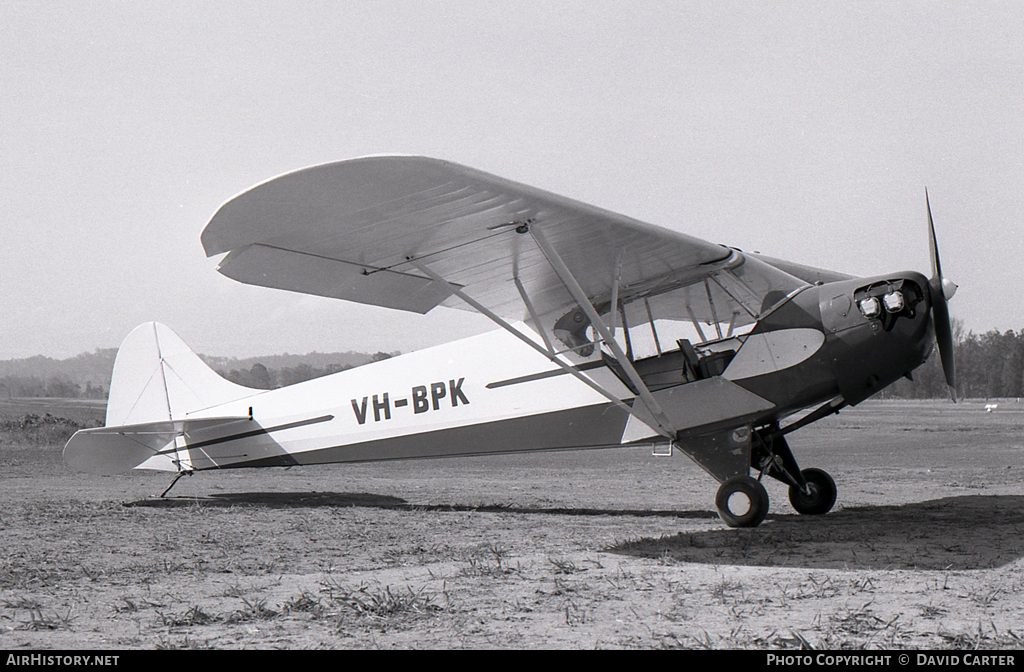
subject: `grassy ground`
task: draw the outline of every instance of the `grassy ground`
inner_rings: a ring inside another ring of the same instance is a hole
[[[798,517],[789,506],[785,487],[771,481],[772,512],[761,528],[728,530],[713,511],[714,481],[683,457],[659,458],[637,449],[205,473],[180,481],[167,499],[155,498],[171,480],[167,474],[138,473],[102,478],[70,473],[59,459],[63,438],[74,427],[101,423],[103,408],[35,401],[0,405],[0,562],[0,648],[584,648],[1020,648],[1024,639],[1024,488],[1021,483],[1024,407],[1004,399],[992,414],[979,402],[869,402],[801,431],[791,441],[801,465],[827,469],[840,485],[837,508],[826,517]],[[74,422],[43,421],[52,434],[40,435],[23,417],[48,413]]]

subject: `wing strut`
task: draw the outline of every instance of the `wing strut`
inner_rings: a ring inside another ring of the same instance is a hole
[[[646,310],[655,344],[657,350],[657,354],[659,357],[663,354],[662,351],[652,312],[647,298],[644,298],[644,303]]]
[[[690,305],[687,304],[686,308],[692,323],[697,331],[702,343],[708,340],[705,335]]]
[[[557,354],[554,347],[541,324],[540,319],[535,310],[533,304],[519,278],[516,275],[514,282],[533,322],[536,326],[538,332],[542,338],[547,349],[551,355]]]
[[[712,296],[708,279],[705,278],[704,283],[709,305],[712,315],[713,322],[716,329],[718,339],[722,339],[723,336],[717,313]]]
[[[544,339],[548,347],[544,348],[522,333],[488,308],[465,293],[462,289],[448,281],[415,258],[408,258],[408,262],[425,275],[446,287],[453,294],[558,366],[624,410],[646,423],[650,423],[650,418],[643,415],[577,369],[561,360],[553,350],[547,338]],[[654,428],[660,434],[671,441],[675,441],[675,434],[670,430],[671,425],[667,422],[662,423],[661,419],[657,417],[658,427]],[[544,331],[531,310],[531,316],[537,323],[538,331]],[[528,300],[524,300],[529,311],[531,304]],[[521,292],[525,295],[525,290],[517,283]]]
[[[612,287],[610,314],[612,321],[610,330],[613,340],[620,321],[619,292],[622,258],[622,248],[618,253],[615,268],[615,272]],[[623,318],[624,331],[628,340],[628,329],[624,324]]]
[[[529,230],[542,252],[565,286],[614,354],[657,424],[659,433],[673,440],[675,434],[672,430],[672,425],[629,359],[619,346],[588,297],[564,262],[535,223],[527,224]],[[613,316],[617,312],[613,306]]]

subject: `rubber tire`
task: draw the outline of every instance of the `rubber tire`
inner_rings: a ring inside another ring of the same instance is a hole
[[[798,487],[790,486],[789,495],[791,504],[798,513],[805,515],[822,515],[828,513],[834,506],[837,496],[837,487],[832,477],[826,472],[820,469],[810,468],[801,471],[802,475],[807,482],[811,490],[811,495],[804,494]]]
[[[727,480],[720,487],[717,493],[715,502],[719,515],[725,524],[730,527],[756,527],[764,520],[768,512],[770,503],[769,496],[763,485],[757,480],[749,476],[738,476]],[[751,505],[745,512],[735,513],[729,509],[729,499],[736,494],[744,494]]]

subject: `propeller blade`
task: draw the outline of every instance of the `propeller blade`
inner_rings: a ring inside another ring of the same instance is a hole
[[[947,294],[951,297],[956,284],[943,280],[940,260],[928,194],[926,188],[926,203],[929,231],[929,242],[932,270],[932,276],[929,280],[929,291],[932,308],[932,321],[944,375],[952,397],[956,402],[956,383],[954,341],[948,307],[946,284],[952,285],[954,289]]]
[[[955,402],[956,383],[954,342],[947,304],[944,296],[941,291],[936,292],[932,290],[933,303],[932,308],[934,329],[943,371],[948,386]]]
[[[926,187],[926,204],[929,232],[929,240],[932,269],[932,280],[938,279],[940,287],[942,278],[941,267],[938,251],[935,232],[928,194]]]

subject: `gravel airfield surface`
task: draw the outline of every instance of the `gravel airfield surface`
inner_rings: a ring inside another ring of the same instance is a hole
[[[1024,403],[1013,400],[870,401],[793,434],[791,444],[801,466],[826,469],[840,490],[833,513],[815,518],[795,514],[783,484],[767,479],[772,511],[760,528],[728,529],[714,511],[715,482],[684,456],[656,457],[640,448],[296,468],[203,472],[181,480],[164,500],[157,496],[172,480],[169,474],[138,472],[110,478],[72,473],[61,461],[62,440],[31,439],[11,428],[0,434],[0,644],[3,650],[70,649],[407,648],[1020,649],[1024,639]],[[103,406],[34,402],[0,404],[0,417],[10,421],[32,412],[99,424]]]

